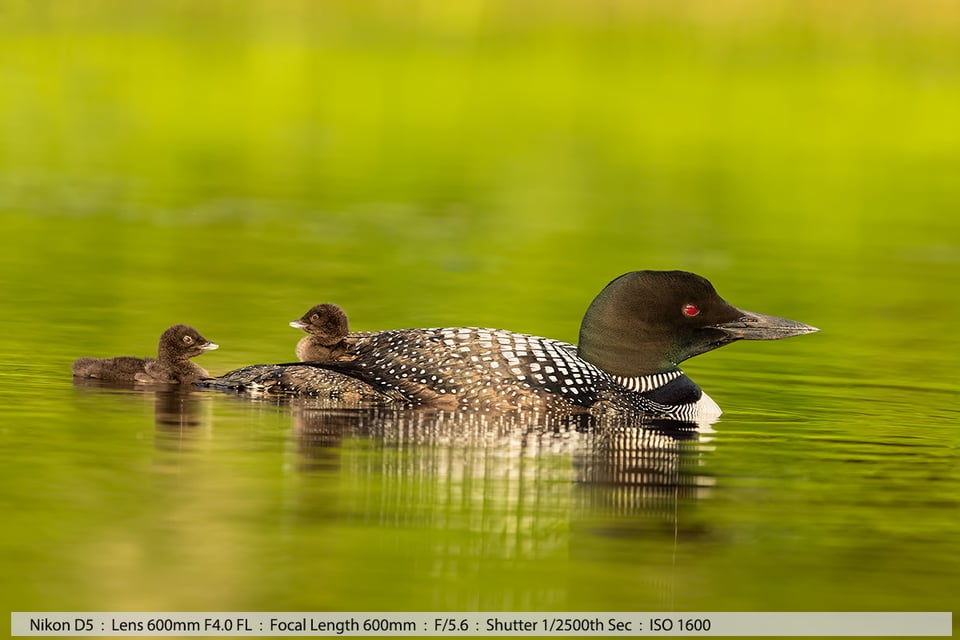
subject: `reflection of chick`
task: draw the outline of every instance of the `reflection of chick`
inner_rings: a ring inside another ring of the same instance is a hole
[[[204,369],[191,362],[190,358],[197,356],[208,350],[218,349],[218,345],[207,340],[195,328],[185,325],[180,324],[169,327],[160,337],[157,358],[140,358],[124,356],[104,359],[88,358],[81,358],[75,361],[72,368],[74,377],[94,378],[112,382],[170,383],[192,383],[209,376]]]
[[[299,360],[305,362],[332,362],[340,359],[346,352],[347,346],[344,340],[349,330],[347,317],[342,308],[335,304],[325,303],[314,306],[298,320],[290,323],[292,327],[301,329],[309,334],[298,342],[296,349],[296,354]]]

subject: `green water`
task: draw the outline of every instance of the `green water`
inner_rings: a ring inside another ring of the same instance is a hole
[[[960,588],[960,428],[957,411],[960,296],[960,127],[960,19],[941,3],[824,5],[743,2],[721,16],[707,4],[626,6],[614,3],[420,3],[407,11],[384,3],[261,3],[0,3],[0,514],[0,599],[9,611],[956,610]],[[317,301],[342,303],[355,330],[426,326],[491,326],[574,341],[584,308],[609,279],[638,268],[681,268],[705,275],[732,304],[817,325],[822,333],[776,343],[739,343],[689,361],[684,368],[726,411],[712,431],[690,438],[633,430],[584,431],[558,424],[525,425],[394,412],[338,412],[216,393],[107,390],[74,386],[68,368],[76,356],[149,355],[164,327],[189,322],[222,347],[197,359],[214,374],[255,362],[289,362],[299,334],[286,325]]]

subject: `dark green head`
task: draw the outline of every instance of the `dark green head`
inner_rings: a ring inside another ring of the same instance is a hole
[[[580,328],[578,352],[581,358],[612,374],[631,377],[671,370],[684,360],[738,340],[772,340],[819,331],[814,327],[790,320],[740,310],[722,299],[708,280],[695,274],[681,271],[635,271],[616,278],[604,288],[587,309]]]

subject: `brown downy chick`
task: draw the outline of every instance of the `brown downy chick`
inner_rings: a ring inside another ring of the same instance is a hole
[[[179,324],[170,327],[160,337],[157,358],[140,358],[125,356],[101,359],[93,358],[81,358],[75,361],[72,368],[73,375],[77,377],[98,379],[109,382],[175,383],[193,383],[209,375],[205,370],[189,360],[205,351],[215,349],[219,346],[207,340],[195,329],[186,325]]]
[[[303,362],[331,362],[343,359],[348,348],[345,339],[349,332],[348,320],[346,314],[340,306],[330,303],[315,305],[298,320],[290,323],[291,327],[301,329],[308,334],[298,342],[296,349],[297,358]]]

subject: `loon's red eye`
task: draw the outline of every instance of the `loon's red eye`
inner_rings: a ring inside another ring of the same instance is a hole
[[[700,309],[696,305],[692,304],[685,304],[682,309],[683,314],[688,317],[694,317],[700,313]]]

